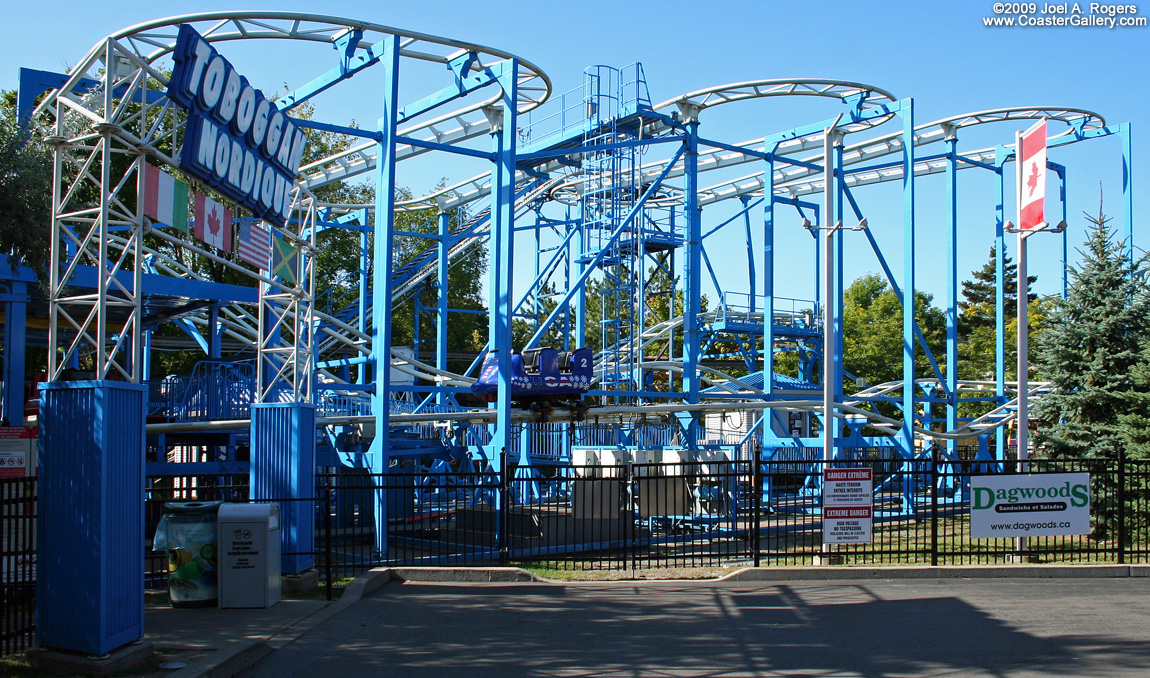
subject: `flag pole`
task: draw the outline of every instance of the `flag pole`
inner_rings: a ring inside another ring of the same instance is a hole
[[[1028,289],[1026,239],[1026,231],[1023,227],[1022,213],[1023,207],[1024,167],[1022,140],[1022,132],[1016,132],[1015,154],[1016,158],[1017,253],[1018,257],[1016,283],[1017,343],[1017,402],[1016,433],[1017,455],[1020,473],[1027,473],[1028,445],[1028,317],[1027,311]],[[1016,537],[1016,562],[1028,562],[1029,558],[1024,553],[1028,546],[1027,537]]]
[[[1023,227],[1022,212],[1023,207],[1022,203],[1024,171],[1024,160],[1022,156],[1022,132],[1016,132],[1016,143],[1017,209],[1017,247],[1018,251],[1016,295],[1017,328],[1017,453],[1021,471],[1025,473],[1028,456],[1028,285],[1026,239],[1026,231]]]

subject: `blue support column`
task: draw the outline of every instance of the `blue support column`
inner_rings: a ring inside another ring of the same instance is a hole
[[[954,430],[957,426],[957,415],[958,397],[957,390],[958,368],[958,296],[957,239],[958,235],[957,222],[957,139],[955,130],[951,127],[947,132],[947,176],[946,184],[948,204],[947,209],[947,308],[946,312],[947,332],[946,357],[946,430]],[[947,445],[950,458],[956,458],[958,440],[948,438]]]
[[[1014,154],[1000,145],[996,150],[995,160],[996,172],[996,186],[995,277],[996,285],[995,308],[995,384],[996,404],[1000,405],[1005,402],[1005,271],[1004,265],[1005,255],[1005,233],[1004,229],[1005,215],[1004,175],[1003,168],[1006,161]],[[1006,442],[1006,429],[1000,429],[996,435],[996,459],[1001,461],[1005,458]]]
[[[1130,261],[1134,261],[1133,220],[1133,174],[1132,159],[1133,158],[1131,124],[1124,123],[1118,126],[1118,133],[1122,142],[1123,176],[1123,203],[1124,207],[1123,220],[1123,236],[1125,240],[1127,256]]]
[[[222,348],[223,326],[220,320],[220,303],[212,303],[209,309],[208,349],[208,359],[217,360],[222,357]]]
[[[389,35],[383,39],[381,64],[384,68],[382,85],[383,113],[378,124],[380,142],[377,148],[378,177],[375,201],[374,246],[373,250],[372,331],[373,380],[375,388],[371,403],[375,426],[375,434],[369,449],[368,467],[372,473],[386,473],[390,463],[389,416],[390,382],[390,353],[392,345],[392,309],[396,144],[399,103],[399,65],[400,51],[399,36]],[[388,551],[388,499],[386,490],[378,488],[375,492],[375,546],[380,558],[386,558]]]
[[[1060,181],[1061,222],[1064,226],[1061,235],[1062,256],[1061,271],[1061,299],[1065,300],[1068,295],[1068,232],[1067,187],[1066,169],[1062,168],[1058,173]]]
[[[360,222],[365,228],[360,229],[360,252],[358,274],[359,283],[357,328],[361,333],[366,334],[368,330],[369,297],[368,293],[371,284],[368,274],[372,251],[369,247],[369,239],[366,227],[368,223],[366,210],[362,210]],[[357,368],[357,384],[366,384],[368,377],[368,363],[361,363]]]
[[[143,560],[144,556],[144,482],[146,386],[113,381],[51,382],[42,386],[40,408],[37,585],[37,641],[39,645],[100,656],[144,636]]]
[[[313,501],[299,501],[315,497],[315,469],[316,414],[314,405],[302,403],[257,403],[251,408],[250,467],[250,492],[253,500],[289,500],[279,502],[281,531],[281,573],[296,574],[314,567],[315,505]]]
[[[3,408],[2,416],[11,426],[22,426],[24,421],[25,383],[26,319],[28,298],[27,291],[27,283],[20,281],[10,281],[9,286],[10,292],[4,306],[4,335]]]
[[[684,141],[687,147],[684,156],[685,193],[684,200],[685,240],[683,334],[683,377],[686,402],[692,404],[699,402],[699,387],[698,368],[701,350],[698,317],[700,310],[702,261],[701,256],[701,215],[698,199],[698,120],[691,120],[686,123],[686,137]]]
[[[774,304],[774,244],[775,236],[773,187],[774,171],[774,154],[768,156],[764,168],[764,195],[763,292],[763,351],[762,356],[764,401],[773,401],[774,347],[774,326],[773,322]],[[775,437],[772,428],[772,410],[764,409],[761,416],[761,432],[762,448],[756,463],[764,458],[767,446]],[[754,489],[766,500],[770,500],[770,475],[764,477],[765,486]]]
[[[909,456],[914,453],[914,436],[912,427],[914,419],[915,373],[914,357],[915,351],[915,242],[914,115],[913,99],[907,99],[899,112],[904,124],[902,138],[904,161],[903,200],[904,232],[903,311],[903,386],[902,401],[903,417],[902,438],[905,453]]]
[[[491,112],[493,148],[495,156],[491,212],[490,285],[489,345],[497,352],[499,376],[496,429],[489,460],[496,468],[499,464],[500,452],[511,451],[511,354],[513,350],[511,332],[513,310],[514,198],[515,161],[517,124],[518,61],[512,59],[498,78],[503,90],[502,106],[496,111]]]
[[[448,285],[450,234],[450,213],[445,210],[439,212],[438,217],[439,222],[438,241],[438,268],[437,299],[438,303],[436,341],[436,368],[446,371],[448,344],[447,338],[448,312]],[[437,403],[442,405],[447,403],[448,395],[442,391],[437,394]]]
[[[751,230],[751,221],[749,209],[749,204],[751,200],[751,196],[745,195],[740,197],[745,224],[745,239],[747,252],[748,268],[748,282],[749,312],[753,314],[756,310],[756,285],[755,260]]]

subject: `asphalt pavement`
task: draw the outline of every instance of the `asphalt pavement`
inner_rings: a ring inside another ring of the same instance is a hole
[[[638,676],[967,677],[1105,676],[1115,678],[1150,676],[1150,576],[1082,575],[1054,578],[1040,568],[1025,568],[1004,576],[948,572],[939,579],[937,570],[856,573],[860,578],[811,580],[768,569],[719,581],[542,582],[538,581],[485,582],[397,581],[350,600],[237,675],[247,678],[288,678],[293,676],[384,677]]]

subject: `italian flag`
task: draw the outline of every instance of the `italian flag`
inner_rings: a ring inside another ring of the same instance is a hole
[[[144,163],[144,216],[151,218],[154,222],[167,225],[184,233],[188,232],[188,186],[171,175],[150,164]]]

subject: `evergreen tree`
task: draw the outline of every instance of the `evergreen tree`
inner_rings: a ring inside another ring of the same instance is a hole
[[[1124,395],[1127,411],[1119,415],[1119,434],[1124,444],[1128,457],[1138,459],[1150,459],[1150,342],[1146,342],[1141,355],[1141,359],[1131,372],[1134,388]]]
[[[982,268],[972,273],[972,279],[961,282],[963,301],[959,302],[959,337],[965,339],[978,328],[988,328],[993,332],[995,327],[996,283],[996,247],[992,246],[989,253],[989,259]],[[1008,320],[1016,317],[1018,293],[1017,276],[1017,267],[1007,255],[1004,259],[1004,316]],[[1030,292],[1038,276],[1028,275],[1028,303],[1037,299],[1037,295]]]
[[[1057,303],[1036,351],[1040,378],[1051,381],[1055,391],[1036,404],[1035,415],[1039,425],[1036,441],[1045,457],[1109,456],[1122,440],[1119,418],[1129,407],[1130,394],[1136,387],[1133,370],[1139,362],[1139,351],[1150,337],[1150,295],[1144,278],[1146,258],[1133,262],[1127,259],[1123,243],[1115,241],[1101,210],[1097,217],[1087,217],[1093,225],[1087,237],[1080,266],[1071,269],[1072,285],[1067,299]]]

